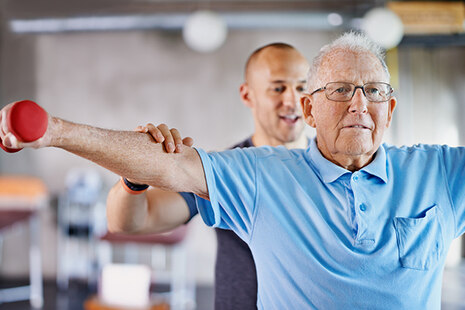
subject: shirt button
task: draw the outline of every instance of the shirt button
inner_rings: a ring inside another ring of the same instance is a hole
[[[362,205],[361,203],[359,207],[362,212],[366,211],[367,208],[365,204],[362,203]]]
[[[353,180],[356,181],[358,180],[358,176],[356,174],[354,177],[353,175]]]

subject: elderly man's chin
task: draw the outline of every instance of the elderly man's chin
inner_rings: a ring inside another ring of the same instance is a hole
[[[344,139],[338,143],[340,152],[348,156],[354,156],[367,155],[373,152],[374,145],[370,135],[370,137],[362,137],[358,136],[356,137],[348,138]]]

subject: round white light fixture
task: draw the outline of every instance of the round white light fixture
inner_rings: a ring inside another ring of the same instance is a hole
[[[183,37],[186,44],[192,49],[199,52],[211,52],[219,48],[225,41],[227,34],[227,26],[223,19],[216,13],[209,11],[198,11],[189,16],[183,28]]]
[[[404,34],[404,28],[401,19],[392,11],[386,8],[374,8],[366,13],[363,19],[361,27],[368,37],[385,49],[393,48],[399,44]]]
[[[337,13],[330,13],[327,18],[328,22],[331,26],[336,26],[334,27],[341,26],[343,23],[343,19],[341,15]]]

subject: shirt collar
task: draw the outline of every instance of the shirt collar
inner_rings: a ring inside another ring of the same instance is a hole
[[[371,163],[365,167],[360,170],[367,172],[365,173],[367,173],[377,177],[381,179],[384,183],[388,183],[387,168],[386,153],[385,148],[383,143],[378,149],[374,156],[376,156],[375,157]]]
[[[307,155],[313,163],[316,169],[321,177],[325,183],[329,183],[333,182],[343,175],[352,173],[350,171],[339,166],[331,162],[322,156],[317,146],[316,142],[316,138],[313,138],[307,151]],[[387,176],[386,153],[383,145],[381,145],[375,154],[375,158],[370,164],[360,170],[377,177],[384,181],[383,182],[387,183]]]

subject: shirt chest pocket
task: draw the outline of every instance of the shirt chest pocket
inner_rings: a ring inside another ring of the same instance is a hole
[[[436,205],[429,209],[421,216],[417,218],[406,218],[398,217],[394,219],[394,224],[396,233],[400,262],[402,267],[420,270],[427,270],[436,264],[440,257],[443,250],[444,245],[441,227],[438,217],[439,210]]]

